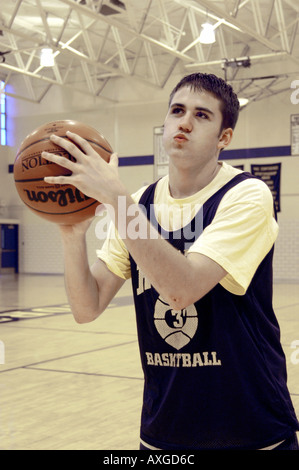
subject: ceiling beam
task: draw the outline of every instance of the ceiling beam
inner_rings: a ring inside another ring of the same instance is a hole
[[[223,59],[207,61],[208,62],[203,62],[195,64],[195,63],[185,65],[185,68],[189,70],[190,69],[195,69],[201,67],[218,65],[222,65],[224,58]],[[280,52],[275,52],[267,54],[254,55],[250,56],[250,60],[257,60],[259,61],[265,59],[277,57],[285,56],[288,54],[284,51]],[[237,59],[246,59],[249,57],[241,57]]]
[[[103,15],[95,12],[86,6],[76,3],[72,0],[59,0],[63,3],[71,7],[72,9],[80,11],[84,14],[99,21],[104,22],[108,24],[126,32],[142,41],[146,41],[158,47],[179,58],[184,62],[188,62],[193,61],[193,58],[176,50],[172,46],[168,45],[163,42],[159,41],[152,37],[134,30],[133,28],[129,27],[123,22],[117,20],[108,16]]]
[[[64,83],[63,85],[62,85],[56,81],[58,80],[53,79],[37,74],[35,74],[29,71],[4,63],[0,65],[0,67],[6,70],[33,78],[38,79],[47,83],[54,85],[60,85],[64,87],[83,94],[86,95],[94,96],[94,94],[86,89],[86,87],[81,89],[69,84]],[[101,95],[100,97],[105,101],[107,101],[111,103],[116,101],[112,99]],[[32,97],[32,99],[28,101],[38,102],[37,101],[37,100]],[[10,95],[14,96],[13,94]]]
[[[235,18],[225,11],[215,6],[211,1],[205,0],[200,0],[200,5],[205,8],[206,8],[209,13],[209,17],[212,14],[216,15],[217,21],[224,19],[227,23],[225,24],[230,24],[235,27],[236,27],[242,32],[248,35],[256,40],[268,48],[273,51],[281,51],[280,47],[263,36],[243,22],[242,22]],[[196,10],[202,11],[192,1],[188,0],[172,0],[182,6]]]

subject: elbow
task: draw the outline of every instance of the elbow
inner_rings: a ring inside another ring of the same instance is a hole
[[[73,317],[77,324],[83,324],[90,323],[97,319],[100,315],[103,312],[73,312]]]
[[[184,283],[181,287],[169,290],[166,290],[162,296],[169,305],[172,310],[180,311],[185,309],[199,300],[207,293],[196,285],[194,288],[191,285],[189,289]]]
[[[186,308],[190,305],[190,302],[184,301],[183,299],[177,298],[171,298],[169,302],[168,302],[171,309],[176,311],[180,311]]]
[[[74,319],[77,324],[83,324],[88,323],[93,320],[87,320],[85,317],[73,315]]]
[[[165,300],[169,305],[171,309],[176,311],[180,311],[186,308],[193,303],[194,303],[187,295],[175,293],[173,294],[169,294],[165,296]]]

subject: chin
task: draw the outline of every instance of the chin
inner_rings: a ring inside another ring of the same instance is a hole
[[[169,158],[170,162],[172,162],[175,167],[182,169],[194,168],[194,160],[181,153],[173,153]]]

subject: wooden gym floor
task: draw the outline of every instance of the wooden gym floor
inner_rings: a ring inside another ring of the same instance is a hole
[[[91,324],[76,325],[69,310],[62,276],[2,274],[0,281],[0,450],[134,450],[139,448],[139,425],[143,383],[139,356],[130,282],[126,283],[113,302],[100,318]],[[287,359],[289,386],[294,406],[299,417],[299,292],[297,284],[276,284],[274,291],[274,304],[281,328],[282,342]]]

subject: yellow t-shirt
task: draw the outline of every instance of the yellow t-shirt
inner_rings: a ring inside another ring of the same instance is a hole
[[[267,185],[259,179],[247,179],[229,190],[221,200],[212,223],[208,225],[195,242],[188,248],[187,253],[200,253],[212,259],[220,265],[228,272],[221,282],[221,285],[230,292],[237,295],[244,295],[257,268],[276,240],[278,233],[278,226],[273,216],[273,200],[272,195]],[[241,171],[223,162],[219,162],[221,167],[217,175],[206,187],[189,197],[181,199],[176,199],[171,196],[169,190],[168,176],[164,177],[157,182],[154,200],[154,211],[159,224],[168,232],[185,226],[187,222],[191,220],[206,201],[218,190]],[[104,261],[111,271],[122,278],[127,279],[131,277],[129,254],[124,242],[111,222],[106,239],[101,250],[97,250],[97,256]],[[142,188],[132,196],[137,203],[146,188]]]

